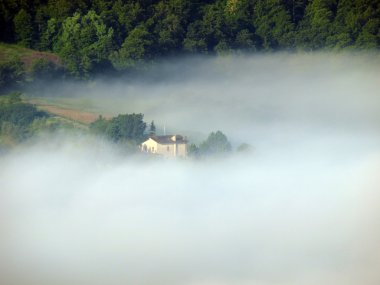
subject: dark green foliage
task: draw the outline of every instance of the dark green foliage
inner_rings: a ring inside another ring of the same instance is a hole
[[[31,47],[32,43],[32,34],[33,30],[32,25],[32,20],[31,16],[26,10],[22,9],[16,14],[14,18],[14,22],[16,37],[17,42],[21,45],[27,47]]]
[[[21,96],[21,92],[14,92],[12,93],[1,97],[0,104],[0,149],[4,148],[5,149],[16,145],[37,135],[55,132],[64,129],[68,130],[74,128],[73,124],[70,123],[57,117],[52,117],[45,112],[39,110],[34,106],[30,104],[22,102]]]
[[[94,122],[90,125],[90,130],[95,133],[104,135],[114,142],[133,142],[136,144],[140,143],[145,137],[144,134],[146,128],[146,124],[143,120],[143,114],[127,114],[123,115],[119,115],[115,117],[110,120],[105,120],[104,118],[100,117]]]
[[[200,154],[205,155],[219,155],[227,153],[231,151],[231,145],[228,140],[225,134],[224,135],[221,131],[217,131],[209,134],[208,138],[203,142],[200,144],[199,149]]]
[[[2,0],[0,3],[0,41],[14,42],[15,40],[14,17],[22,10],[27,11],[28,5],[27,1],[23,0]]]
[[[156,133],[156,127],[154,123],[154,121],[152,121],[150,125],[149,132],[150,135],[155,135]]]
[[[152,29],[156,44],[159,48],[159,54],[164,55],[174,51],[179,51],[182,47],[182,42],[185,36],[186,25],[189,17],[189,6],[188,1],[180,0],[171,0],[167,1],[161,1],[152,7],[154,11],[152,16],[147,23],[152,27]]]
[[[2,121],[6,121],[10,123],[18,126],[25,127],[29,125],[34,119],[43,117],[47,116],[45,112],[39,111],[32,105],[19,102],[11,101],[10,103],[5,105],[1,106],[0,119]]]
[[[193,53],[205,53],[209,50],[208,49],[206,38],[202,30],[202,21],[198,20],[191,23],[188,27],[188,29],[186,37],[183,42],[183,49],[186,51]]]
[[[189,145],[187,150],[190,157],[198,158],[207,157],[216,157],[223,156],[231,152],[231,145],[227,138],[225,134],[220,131],[216,131],[209,134],[206,140],[202,142],[199,146],[192,144]]]
[[[205,1],[167,0],[142,1],[120,0],[71,1],[67,0],[51,0],[37,1],[15,0],[2,0],[0,4],[0,41],[17,42],[21,45],[57,52],[72,75],[78,78],[85,78],[112,66],[120,70],[138,68],[160,56],[169,56],[181,53],[207,53],[211,54],[247,51],[346,49],[378,50],[380,46],[380,1],[366,0],[212,0]]]
[[[202,29],[201,31],[205,38],[207,45],[207,50],[212,51],[220,52],[227,51],[229,48],[227,41],[225,30],[226,30],[226,25],[224,17],[223,1],[217,1],[215,3],[208,5],[204,8],[204,13],[202,21]]]
[[[105,23],[114,28],[114,40],[118,47],[119,47],[123,44],[124,40],[133,29],[143,20],[144,16],[144,11],[140,5],[139,1],[127,1],[118,0],[113,3],[111,10],[107,14],[107,11],[103,11],[103,18],[105,18]]]
[[[30,127],[35,119],[47,118],[48,116],[45,112],[37,110],[35,107],[29,104],[23,103],[20,102],[21,93],[14,93],[9,96],[8,103],[0,105],[0,137],[7,137],[14,142],[18,142],[22,141],[31,136]]]
[[[374,49],[380,46],[380,19],[378,18],[376,19],[371,19],[363,26],[361,31],[359,35],[356,40],[355,45],[357,48],[366,50],[367,49]]]
[[[49,60],[42,58],[43,59],[38,59],[32,62],[31,71],[31,76],[35,79],[46,80],[50,80],[58,78],[63,75],[63,69]]]
[[[256,5],[254,11],[254,16],[253,20],[257,35],[261,38],[262,46],[265,50],[277,49],[282,47],[283,48],[288,48],[293,46],[293,34],[294,26],[291,21],[291,17],[280,0],[259,0]]]
[[[60,118],[54,117],[44,117],[40,118],[37,118],[33,120],[33,121],[28,128],[28,134],[31,136],[35,136],[44,133],[53,133],[64,129],[67,130],[74,129],[74,125],[66,121],[62,121]]]
[[[90,124],[90,129],[93,133],[98,134],[105,134],[106,132],[107,127],[109,122],[100,115],[98,119]]]
[[[291,19],[293,24],[297,25],[299,22],[304,16],[305,11],[307,4],[310,1],[306,0],[284,0],[283,3],[289,15],[291,15]]]
[[[15,59],[9,61],[5,63],[0,64],[0,90],[9,88],[14,87],[22,83],[24,79],[24,71],[23,64],[19,59],[15,58]]]
[[[57,39],[57,44],[53,45],[54,51],[58,53],[62,58],[67,68],[72,75],[77,78],[87,78],[91,72],[94,72],[105,66],[108,60],[108,56],[112,50],[112,44],[113,28],[107,28],[100,17],[94,11],[90,10],[86,15],[82,16],[78,13],[76,13],[71,17],[66,18],[62,25],[60,33]]]
[[[126,114],[124,115],[120,115],[110,120],[108,127],[107,125],[106,134],[114,141],[119,141],[123,140],[128,141],[134,141],[138,143],[142,141],[144,137],[144,132],[146,128],[146,124],[143,120],[143,114]]]
[[[20,92],[12,92],[9,96],[9,98],[8,103],[10,104],[21,103],[22,99],[21,98],[22,93]]]
[[[187,149],[188,156],[192,157],[197,158],[200,156],[199,149],[199,147],[198,146],[194,144],[190,144]]]
[[[308,50],[315,50],[324,48],[326,46],[326,42],[329,37],[333,35],[333,30],[332,26],[334,18],[334,12],[336,5],[335,0],[314,0],[310,1],[305,10],[305,15],[303,19],[300,23],[299,32],[297,36],[297,43],[299,46]]]
[[[134,67],[139,64],[143,64],[143,62],[151,58],[153,40],[151,35],[147,29],[144,25],[140,25],[131,31],[125,40],[120,50],[114,53],[111,57],[113,65],[118,69],[124,69]]]
[[[52,18],[47,21],[46,26],[41,34],[40,42],[39,43],[39,47],[43,50],[51,51],[55,50],[59,50],[59,47],[55,47],[58,43],[58,37],[61,29],[62,23],[58,21],[54,18]]]

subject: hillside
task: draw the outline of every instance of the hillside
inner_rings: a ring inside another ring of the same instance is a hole
[[[12,44],[8,44],[0,43],[0,95],[4,95],[13,90],[19,90],[28,85],[35,83],[40,79],[50,80],[62,77],[64,73],[64,69],[59,56],[49,52],[42,52]]]
[[[59,66],[61,65],[61,61],[59,56],[53,53],[49,52],[43,52],[24,47],[14,44],[0,43],[0,64],[5,64],[15,59],[19,59],[23,64],[25,72],[31,72],[32,67],[34,62],[38,60],[46,60],[54,64]]]
[[[107,1],[103,0],[93,1],[38,1],[4,0],[0,8],[0,41],[52,52],[60,55],[70,74],[77,78],[87,79],[97,73],[107,70],[133,70],[162,57],[169,57],[181,54],[217,54],[254,52],[336,50],[378,50],[380,46],[380,1],[362,0],[299,0],[295,1],[283,0],[241,0],[185,1],[181,0],[149,1]]]
[[[95,121],[102,114],[97,110],[89,110],[81,105],[79,101],[74,99],[74,104],[68,104],[69,99],[65,98],[30,98],[25,101],[36,106],[40,110],[42,110],[50,114],[69,120],[74,123],[78,123],[83,125],[87,125]],[[106,118],[110,118],[110,116],[103,116]]]

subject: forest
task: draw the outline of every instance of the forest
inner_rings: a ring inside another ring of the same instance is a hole
[[[73,78],[86,79],[104,71],[124,71],[142,69],[159,58],[193,54],[220,54],[252,52],[338,50],[378,50],[380,46],[380,1],[372,0],[217,0],[202,1],[168,0],[163,1],[147,0],[132,1],[128,0],[80,0],[76,1],[64,0],[3,0],[0,4],[0,42],[9,43],[41,51],[48,51],[59,55],[68,74]]]

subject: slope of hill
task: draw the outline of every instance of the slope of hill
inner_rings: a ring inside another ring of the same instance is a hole
[[[5,64],[15,59],[20,59],[24,66],[26,72],[31,71],[32,66],[35,61],[40,59],[44,59],[56,65],[60,66],[61,61],[58,55],[48,52],[42,52],[12,44],[0,43],[0,64]]]
[[[61,56],[70,75],[79,79],[87,79],[106,70],[130,71],[163,57],[170,57],[183,54],[217,54],[283,51],[358,50],[380,50],[380,2],[376,0],[299,0],[295,1],[283,0],[213,0],[203,1],[161,0],[111,1],[105,0],[89,1],[77,0],[43,1],[3,0],[4,5],[0,5],[0,41],[14,43],[47,51],[53,51]]]
[[[45,79],[49,80],[60,77],[65,73],[59,56],[52,53],[37,51],[16,45],[0,43],[0,95],[16,89],[20,89],[27,82],[31,83],[37,79]]]

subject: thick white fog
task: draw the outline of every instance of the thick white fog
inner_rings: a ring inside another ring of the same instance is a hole
[[[218,285],[304,285],[325,284],[348,285],[380,285],[380,132],[380,96],[379,89],[380,61],[378,56],[354,54],[278,54],[267,56],[179,59],[161,64],[144,77],[125,80],[98,80],[87,86],[70,85],[62,87],[55,93],[86,99],[94,110],[100,110],[106,115],[143,112],[147,121],[154,119],[161,133],[165,124],[167,132],[178,132],[197,142],[205,138],[210,131],[221,130],[228,136],[234,147],[243,142],[250,144],[255,151],[234,154],[224,159],[195,161],[191,160],[149,159],[121,154],[119,149],[99,139],[84,135],[62,135],[41,139],[20,147],[0,157],[0,284],[63,284]]]

